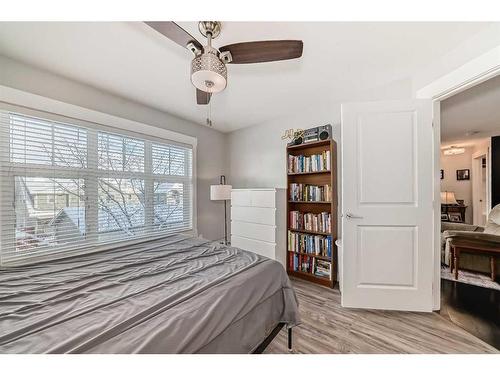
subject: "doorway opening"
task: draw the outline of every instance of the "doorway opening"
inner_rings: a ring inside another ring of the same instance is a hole
[[[500,173],[500,167],[492,156],[498,151],[492,147],[500,137],[500,75],[441,101],[440,106],[440,152],[441,240],[441,278],[492,289],[500,290],[500,283],[498,279],[500,272],[500,261],[496,261],[500,254],[500,204],[493,203],[492,194],[496,189],[492,176]]]
[[[500,174],[499,152],[500,135],[500,75],[440,101],[440,150],[439,154],[440,182],[440,248],[441,314],[478,337],[497,347],[500,345],[500,328],[497,317],[500,294],[500,199],[495,195],[499,182],[494,176]]]

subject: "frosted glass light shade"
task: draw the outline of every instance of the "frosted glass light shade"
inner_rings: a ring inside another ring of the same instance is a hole
[[[191,65],[191,81],[195,87],[202,91],[210,93],[217,93],[225,89],[227,82],[227,70],[225,64],[217,57],[215,53],[207,52],[193,59]]]
[[[448,156],[451,155],[457,155],[462,154],[465,152],[465,148],[461,147],[452,146],[449,148],[444,150],[443,153]]]
[[[441,192],[441,203],[444,204],[458,204],[458,202],[456,200],[456,198],[454,192],[444,191],[446,192]]]
[[[219,184],[217,185],[211,185],[210,188],[210,199],[213,200],[230,200],[231,196],[232,185]]]

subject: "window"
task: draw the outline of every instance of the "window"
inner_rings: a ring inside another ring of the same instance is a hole
[[[153,235],[192,229],[192,146],[165,141],[153,141],[127,132],[119,133],[104,128],[57,122],[9,112],[0,112],[0,175],[3,181],[0,186],[1,202],[1,235],[2,257],[15,256],[28,256],[42,252],[69,251]]]
[[[126,235],[133,236],[142,232],[145,227],[145,181],[138,179],[108,178],[98,178],[98,234],[104,234],[115,233],[121,236],[125,233]]]
[[[80,242],[85,239],[85,228],[84,181],[80,179],[14,176],[15,185],[14,189],[15,195],[15,247],[17,251],[32,251],[39,248],[55,246],[73,242]]]
[[[160,182],[156,181],[154,184],[154,221],[155,227],[161,230],[163,228],[169,228],[182,227],[184,207],[184,189],[183,184],[179,183]]]
[[[144,141],[109,133],[98,132],[98,139],[99,169],[115,171],[144,172]]]

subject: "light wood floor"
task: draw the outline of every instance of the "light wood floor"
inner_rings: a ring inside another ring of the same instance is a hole
[[[457,326],[437,313],[421,313],[349,309],[340,307],[340,295],[338,289],[334,290],[296,279],[292,279],[299,302],[302,324],[293,329],[293,353],[500,353],[496,349]],[[288,353],[286,333],[283,329],[268,347],[264,353]]]

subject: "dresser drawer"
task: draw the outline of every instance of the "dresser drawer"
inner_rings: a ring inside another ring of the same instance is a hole
[[[257,207],[264,207],[275,208],[276,206],[276,194],[274,190],[268,191],[264,190],[260,191],[261,190],[254,190],[256,191],[251,191],[251,196],[252,206]]]
[[[231,195],[231,202],[232,206],[259,207],[276,208],[276,194],[275,190],[232,190]]]
[[[237,221],[233,220],[231,223],[231,234],[236,235],[247,238],[259,240],[274,243],[275,241],[275,237],[276,227],[272,225],[264,225],[260,224]]]
[[[231,246],[243,249],[244,250],[250,251],[260,255],[265,256],[272,259],[275,259],[275,244],[270,243],[261,241],[242,237],[235,235],[231,235]]]
[[[252,197],[249,191],[241,190],[243,191],[233,190],[231,193],[231,205],[234,206],[252,206]]]
[[[252,207],[247,207],[231,206],[231,219],[235,221],[239,221],[248,223],[252,223],[268,225],[276,225],[276,209],[272,208]]]

